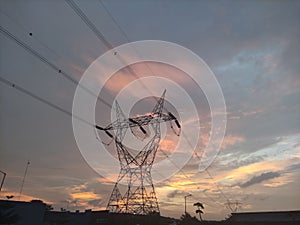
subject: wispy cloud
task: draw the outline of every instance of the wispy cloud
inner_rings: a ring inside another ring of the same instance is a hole
[[[251,178],[251,179],[244,183],[239,185],[240,187],[244,188],[260,183],[280,176],[280,173],[278,172],[265,172],[267,173],[263,173],[258,176],[255,176]]]

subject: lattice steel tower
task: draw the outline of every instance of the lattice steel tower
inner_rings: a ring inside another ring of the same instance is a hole
[[[118,103],[116,101],[116,121],[103,128],[96,126],[96,128],[104,131],[114,140],[121,168],[119,175],[115,184],[108,203],[107,208],[110,212],[119,213],[128,213],[145,215],[153,212],[160,213],[154,187],[151,176],[151,170],[161,138],[160,123],[174,120],[180,130],[180,125],[174,115],[171,112],[163,113],[165,90],[163,94],[158,100],[152,112],[143,115],[126,119]],[[143,126],[149,125],[153,128],[154,135],[148,143],[134,156],[130,153],[128,148],[122,144],[128,128],[138,127],[146,136],[146,131]],[[122,195],[120,188],[121,183],[126,184],[126,191]],[[115,134],[114,137],[109,131],[114,130]]]

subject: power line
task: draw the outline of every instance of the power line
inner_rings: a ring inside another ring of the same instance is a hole
[[[31,92],[16,84],[2,77],[0,77],[0,82],[17,90],[47,105],[67,115],[75,118],[89,125],[94,127],[94,124],[93,124],[86,120],[76,115],[75,115],[59,106],[58,106],[51,102],[45,99],[38,96]]]
[[[102,43],[106,46],[107,50],[111,50],[115,47],[107,40],[103,34],[94,24],[73,0],[65,0],[66,2],[81,19],[96,36],[101,42]],[[153,95],[149,88],[138,78],[140,78],[130,65],[125,65],[127,64],[126,62],[121,55],[117,54],[115,54],[116,58],[125,66],[128,66],[124,68],[130,74],[136,78],[138,82],[142,85],[142,87],[150,93],[157,102],[157,100]],[[127,35],[125,35],[129,43],[130,41]],[[111,14],[109,12],[110,17],[113,18]],[[118,22],[114,20],[116,24]],[[139,57],[140,55],[136,52]],[[153,72],[152,70],[152,74],[154,74]],[[119,24],[118,27],[120,27]],[[125,33],[124,30],[123,33]]]
[[[112,14],[102,1],[103,0],[100,0],[98,1],[115,24],[124,36],[128,43],[132,42],[131,41],[126,33],[122,28],[118,22],[114,17]],[[146,66],[153,76],[154,75],[155,75],[153,71],[150,66],[149,66],[147,62],[144,62]],[[136,51],[137,55],[140,56],[138,52]],[[136,50],[134,46],[132,47]],[[149,92],[150,90],[146,87],[148,90]],[[141,83],[143,82],[141,81],[140,81]]]
[[[34,56],[47,65],[54,70],[60,73],[62,72],[56,65],[52,63],[36,51],[33,49],[28,45],[23,42],[14,35],[4,28],[5,27],[0,26],[0,31],[7,37],[12,40],[29,53]],[[73,78],[69,77],[69,75],[63,73],[61,74],[66,75],[66,79],[67,77],[70,81],[74,82]]]
[[[113,107],[108,102],[98,96],[86,87],[76,81],[72,76],[68,74],[64,71],[58,67],[58,66],[51,62],[45,57],[38,52],[22,41],[3,27],[1,25],[0,28],[0,32],[6,36],[8,38],[13,41],[29,53],[34,56],[42,62],[60,74],[61,74],[68,80],[74,84],[80,87],[90,94],[95,97],[105,105],[110,108]]]
[[[94,33],[97,37],[99,39],[107,46],[108,50],[113,49],[113,46],[108,42],[104,36],[96,27],[88,18],[84,13],[77,5],[73,0],[65,0],[65,1],[73,10],[82,20]]]
[[[23,25],[18,21],[15,19],[14,19],[9,15],[0,9],[0,13],[4,15],[10,20],[14,23],[19,27],[25,31],[30,36],[42,45],[51,52],[57,57],[59,57],[57,53],[50,48],[42,41],[34,35],[33,36],[32,31],[30,31]]]
[[[127,34],[126,33],[119,24],[117,20],[116,20],[108,9],[105,5],[101,0],[97,1],[99,2],[102,7],[103,7],[106,12],[110,17],[114,23],[115,23],[118,28],[122,33],[128,42],[130,42],[130,40]]]

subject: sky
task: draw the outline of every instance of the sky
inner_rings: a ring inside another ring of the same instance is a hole
[[[231,213],[230,207],[226,203],[239,201],[238,211],[300,210],[300,196],[300,78],[299,74],[300,42],[300,3],[296,1],[158,1],[116,1],[74,1],[113,47],[135,41],[148,40],[160,40],[176,43],[189,49],[203,59],[215,75],[223,93],[226,104],[227,127],[223,143],[217,156],[206,172],[198,172],[199,159],[193,155],[183,168],[169,178],[155,184],[161,215],[179,218],[184,209],[184,196],[189,193],[193,196],[188,198],[187,210],[195,216],[194,202],[203,202],[205,207],[203,217],[207,219],[224,219]],[[64,208],[71,210],[90,208],[94,210],[105,209],[114,183],[95,172],[84,159],[74,137],[71,117],[7,85],[0,82],[0,170],[7,173],[0,198],[5,199],[7,195],[13,195],[18,199],[27,160],[31,161],[20,200],[40,199],[52,205],[57,209]],[[78,81],[92,62],[108,50],[105,46],[65,1],[42,0],[12,1],[0,0],[0,25],[73,78]],[[0,37],[0,76],[71,113],[76,85],[28,52],[1,32]],[[152,62],[148,64],[157,76],[146,84],[152,89],[159,85],[159,76],[170,79],[186,90],[196,106],[201,126],[201,133],[196,153],[200,156],[208,142],[211,126],[210,108],[204,94],[197,90],[195,83],[182,71],[163,64]],[[104,86],[100,96],[111,104],[123,87],[138,79],[125,70],[119,70]],[[166,134],[161,142],[161,151],[157,151],[156,163],[166,158],[162,151],[171,155],[179,140],[168,126]],[[96,107],[96,121],[103,126],[109,123],[110,109],[101,102]],[[148,99],[135,105],[134,112],[151,110],[154,102]],[[140,77],[147,76],[147,66],[142,63],[131,66]],[[119,96],[123,101],[145,91],[141,86],[128,94],[126,98]],[[181,123],[187,127],[194,123],[196,118],[187,116]],[[189,109],[176,108],[166,103],[176,113],[188,114]],[[114,149],[112,144],[108,149],[114,156]],[[101,72],[96,82],[102,83]],[[187,147],[179,153],[186,155]],[[100,134],[101,138],[107,139],[106,135]],[[183,104],[184,100],[177,100]]]

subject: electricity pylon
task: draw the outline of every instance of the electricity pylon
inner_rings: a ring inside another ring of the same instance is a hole
[[[228,201],[227,204],[229,208],[232,212],[237,212],[237,211],[239,207],[239,205],[241,205],[243,204],[237,201],[233,202]],[[232,206],[233,204],[234,208],[232,208]]]
[[[115,184],[108,203],[107,208],[110,212],[119,213],[128,213],[144,215],[155,212],[160,213],[157,199],[151,175],[151,170],[161,138],[160,123],[174,120],[180,130],[180,125],[175,116],[171,112],[165,113],[163,111],[165,92],[163,94],[159,99],[152,112],[143,115],[130,118],[125,117],[118,103],[115,104],[116,116],[116,120],[104,128],[97,126],[95,128],[105,131],[108,136],[114,140],[121,168],[119,175]],[[127,147],[123,145],[123,140],[128,128],[139,127],[142,132],[146,135],[146,130],[142,127],[148,125],[152,127],[154,134],[150,141],[140,150],[136,156],[132,155]],[[121,183],[126,186],[126,190],[123,195],[120,190]],[[113,135],[108,131],[114,130],[115,135]]]

